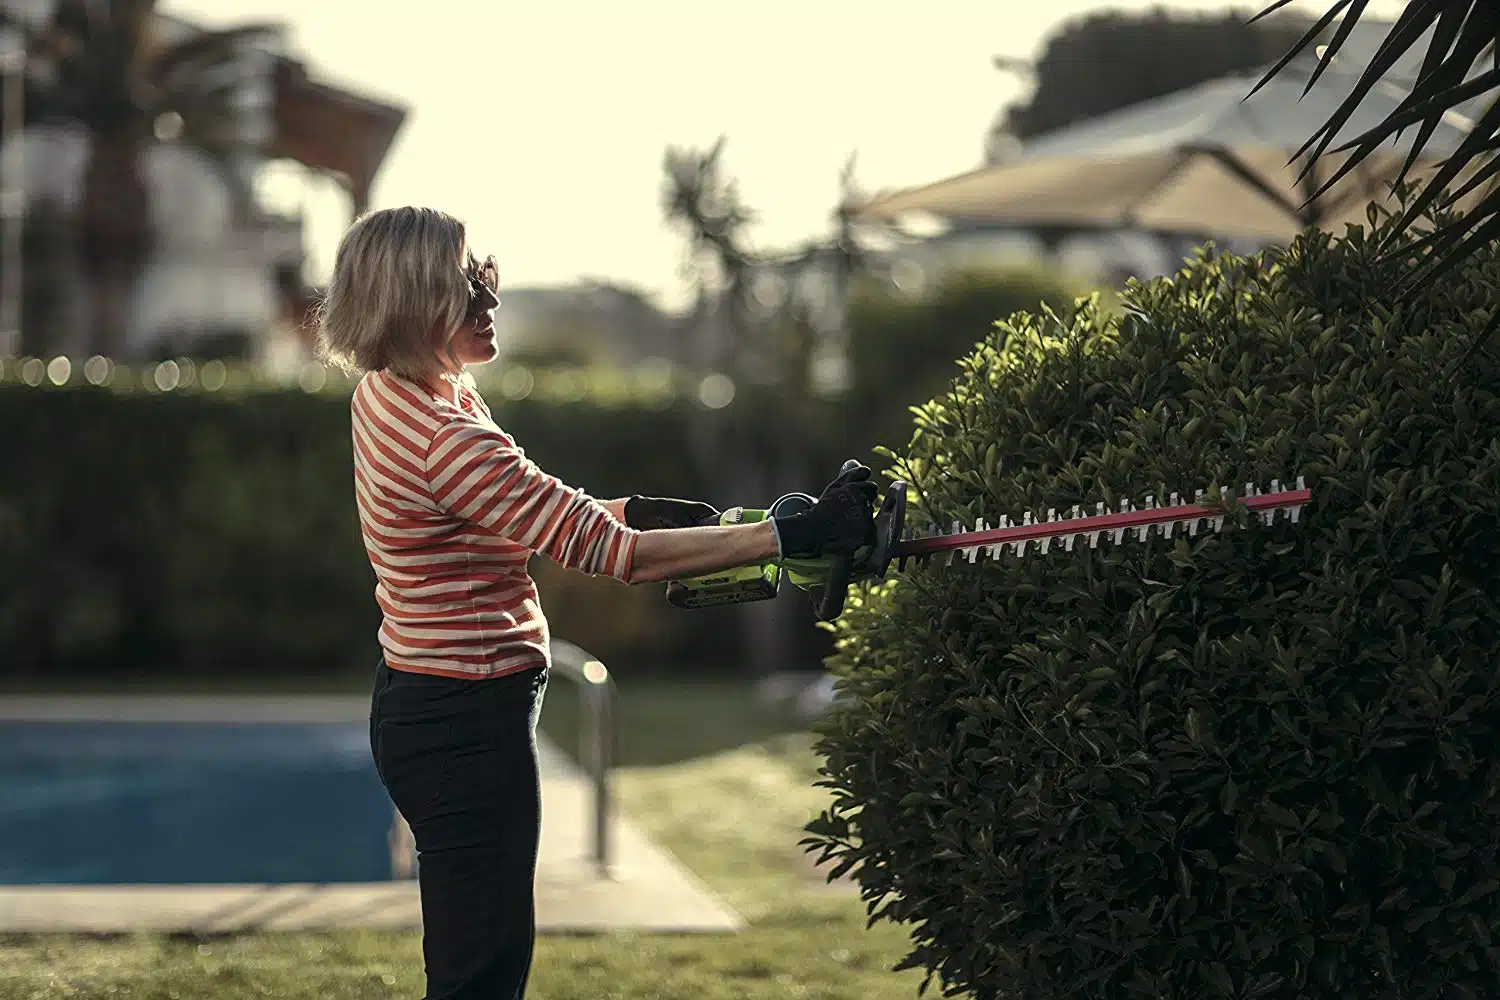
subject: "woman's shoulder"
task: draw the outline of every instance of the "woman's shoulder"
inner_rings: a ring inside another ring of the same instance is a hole
[[[455,406],[449,405],[437,409],[436,418],[438,422],[437,433],[444,437],[457,436],[488,439],[506,446],[513,446],[515,442],[511,437],[493,418],[486,409],[477,410],[465,405]]]
[[[385,422],[397,422],[412,431],[423,430],[432,433],[444,422],[444,415],[435,404],[431,394],[414,383],[386,371],[370,371],[362,376],[355,389],[350,402],[356,421],[379,420]]]

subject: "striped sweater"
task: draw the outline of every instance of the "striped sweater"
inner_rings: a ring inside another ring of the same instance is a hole
[[[458,406],[413,382],[381,370],[363,376],[351,401],[356,500],[364,543],[376,577],[376,599],[384,617],[378,636],[388,664],[395,669],[468,678],[498,676],[548,664],[549,631],[527,563],[537,551],[564,567],[628,582],[638,532],[619,523],[601,503],[540,470],[493,420],[489,409],[467,378],[460,388]]]

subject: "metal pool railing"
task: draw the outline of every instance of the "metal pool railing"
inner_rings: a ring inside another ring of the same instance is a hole
[[[593,793],[593,827],[591,835],[591,859],[599,878],[611,878],[612,845],[609,837],[612,806],[610,780],[616,743],[616,690],[613,678],[603,663],[576,644],[555,638],[551,640],[552,674],[578,684],[582,708],[580,761],[590,777]],[[400,879],[415,876],[415,852],[409,828],[398,812],[390,834],[394,877]]]
[[[583,711],[580,754],[581,760],[591,779],[594,797],[592,844],[592,859],[600,878],[610,878],[611,843],[609,837],[609,821],[612,808],[610,782],[616,738],[615,686],[612,676],[601,661],[573,643],[554,638],[551,643],[554,673],[579,685]]]

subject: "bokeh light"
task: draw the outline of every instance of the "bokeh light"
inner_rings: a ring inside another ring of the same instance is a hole
[[[132,365],[94,354],[79,364],[65,357],[46,358],[26,357],[0,358],[0,384],[8,380],[39,388],[85,384],[125,392],[161,392],[278,391],[295,384],[308,394],[349,393],[358,383],[361,375],[316,360],[298,364],[290,373],[273,373],[255,362],[242,359],[195,360],[186,356]],[[727,407],[737,398],[736,385],[726,374],[712,374],[700,380],[663,357],[652,357],[628,366],[566,364],[538,367],[521,364],[477,367],[472,373],[481,393],[498,401],[542,400],[549,404],[637,407],[661,411],[688,399],[713,410]]]
[[[530,370],[522,366],[515,366],[507,369],[502,377],[500,385],[502,394],[509,400],[516,401],[527,399],[535,388],[535,380]]]
[[[736,392],[734,382],[725,374],[715,373],[702,378],[698,388],[698,400],[706,407],[712,409],[721,409],[728,406],[733,400]]]
[[[589,388],[589,380],[587,375],[582,371],[571,369],[565,369],[555,376],[551,387],[553,396],[559,401],[566,403],[576,403],[581,401],[587,396]]]
[[[211,360],[204,364],[199,375],[199,382],[202,388],[211,393],[224,387],[227,377],[227,369],[223,362],[216,360]]]
[[[303,366],[299,374],[299,385],[306,393],[316,393],[322,390],[327,382],[327,372],[325,367],[318,363],[310,363]]]
[[[83,374],[88,383],[95,386],[103,386],[109,383],[113,373],[111,364],[109,360],[99,355],[94,355],[85,361],[83,368]]]
[[[180,379],[180,370],[175,361],[168,360],[155,366],[152,377],[153,382],[158,389],[164,392],[171,391],[178,387]]]
[[[72,367],[71,362],[66,356],[57,356],[47,366],[47,376],[54,386],[61,386],[67,384],[72,374]]]

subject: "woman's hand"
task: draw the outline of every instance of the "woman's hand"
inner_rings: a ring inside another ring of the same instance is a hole
[[[782,556],[798,558],[815,557],[834,552],[852,552],[872,541],[874,534],[874,505],[878,492],[877,485],[869,481],[870,473],[866,467],[841,476],[829,485],[811,508],[796,514],[778,516],[774,520],[779,533]]]
[[[721,516],[720,511],[711,505],[705,503],[667,498],[646,497],[637,495],[624,500],[623,520],[628,527],[640,530],[652,530],[693,527],[716,524]]]
[[[867,467],[861,466],[839,475],[807,511],[749,524],[701,526],[718,518],[719,512],[710,505],[673,499],[633,497],[624,503],[626,525],[643,530],[636,542],[630,578],[636,584],[691,578],[786,557],[805,558],[840,552],[852,552],[872,541],[874,534],[874,508],[878,490]]]
[[[871,541],[874,533],[874,502],[878,491],[875,483],[859,477],[831,484],[815,504],[806,511],[749,524],[646,531],[637,538],[630,578],[633,583],[648,583],[691,578],[786,557],[805,558],[855,550]]]

